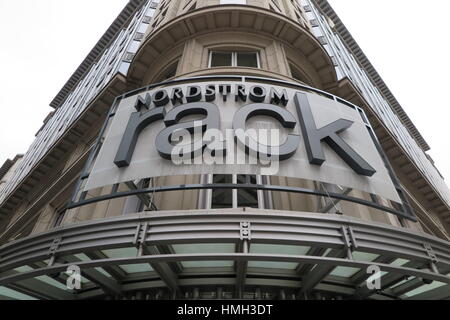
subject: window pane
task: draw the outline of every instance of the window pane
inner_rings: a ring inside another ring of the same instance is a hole
[[[153,270],[149,264],[134,264],[132,265],[120,265],[120,268],[128,274],[139,273],[148,272],[153,271]]]
[[[35,298],[21,293],[5,287],[0,287],[0,296],[3,296],[8,297],[12,299],[23,300],[38,300]]]
[[[121,248],[119,249],[115,249],[103,250],[102,252],[109,258],[114,259],[118,258],[135,257],[137,256],[138,252],[136,248]],[[120,266],[125,272],[129,274],[136,273],[153,271],[149,264],[137,264],[133,265],[124,265]]]
[[[176,254],[190,254],[213,253],[235,253],[235,244],[218,244],[213,243],[209,244],[176,244],[172,245],[173,248]]]
[[[252,53],[246,53],[238,52],[237,55],[237,66],[248,67],[258,68],[257,55],[258,54],[254,52]]]
[[[231,53],[223,52],[213,52],[212,54],[211,63],[211,67],[230,66],[232,65],[232,55]]]
[[[252,244],[250,248],[250,253],[255,254],[271,254],[294,255],[306,255],[310,248],[304,246],[282,245],[258,244]],[[298,264],[297,262],[286,262],[264,261],[250,261],[248,267],[261,268],[287,269],[292,270],[297,268]]]
[[[251,244],[250,253],[259,254],[271,254],[294,255],[306,255],[310,249],[310,247],[301,246],[285,245],[260,244]]]
[[[174,77],[176,74],[176,73],[178,66],[179,61],[176,61],[176,62],[169,66],[162,74],[160,78],[157,82],[161,82],[170,78]]]
[[[279,269],[294,270],[298,267],[298,263],[285,262],[281,262],[261,261],[249,261],[248,266],[250,268],[260,268],[275,269]]]
[[[238,191],[238,206],[241,207],[246,207],[257,208],[259,207],[258,202],[258,198],[257,191],[253,189],[250,190],[240,189]],[[256,184],[256,176],[250,175],[238,175],[237,178],[239,184]]]
[[[330,275],[335,276],[347,278],[349,278],[351,277],[361,270],[362,269],[350,267],[336,267],[330,274]]]
[[[433,290],[446,285],[446,283],[443,283],[438,281],[434,281],[430,284],[425,284],[409,292],[405,293],[405,296],[410,297],[412,297],[420,294],[426,292]]]
[[[234,263],[233,261],[184,261],[180,263],[183,267],[184,268],[212,268],[229,267],[233,267]]]
[[[289,65],[291,70],[292,78],[301,81],[299,82],[308,83],[304,77],[301,73],[294,65],[290,64]]]
[[[212,193],[212,209],[231,208],[233,203],[232,198],[232,190],[230,189],[215,189]],[[230,175],[214,175],[213,179],[213,183],[228,183],[226,184],[232,183],[232,176]]]
[[[235,253],[235,244],[213,244],[181,244],[172,246],[176,254],[182,254],[221,253]],[[181,263],[184,268],[209,267],[232,267],[234,263],[231,261],[183,261]]]

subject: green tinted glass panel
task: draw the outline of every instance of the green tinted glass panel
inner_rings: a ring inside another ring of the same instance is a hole
[[[5,287],[0,286],[0,300],[2,300],[1,296],[7,297],[12,299],[21,300],[37,300],[37,299],[32,297],[10,289]]]
[[[401,281],[397,283],[390,287],[392,289],[393,289],[400,286],[401,285],[405,283],[410,281],[411,279],[409,276],[408,278]]]
[[[299,263],[281,262],[261,261],[251,261],[247,264],[249,268],[261,268],[278,269],[282,269],[293,270],[297,268],[298,264]]]
[[[131,274],[136,273],[149,272],[153,271],[153,270],[149,264],[133,264],[131,265],[120,265],[120,268],[124,270],[126,273]]]
[[[291,255],[306,255],[310,248],[311,247],[284,245],[259,244],[252,244],[250,248],[250,253],[261,254],[268,254]]]
[[[186,261],[181,263],[184,268],[205,268],[224,267],[233,267],[234,263],[233,261]]]
[[[131,247],[129,248],[125,248],[105,250],[101,251],[108,257],[114,259],[132,257],[137,257],[138,252],[136,248]],[[119,266],[127,273],[137,273],[153,271],[153,270],[149,264],[136,264],[132,265],[125,265]]]
[[[410,297],[416,296],[416,295],[420,294],[436,289],[445,285],[447,285],[445,283],[434,281],[433,283],[429,284],[422,285],[421,287],[417,288],[416,289],[409,292],[405,293],[405,296]],[[449,285],[449,289],[450,291],[450,287]]]
[[[330,274],[330,275],[335,276],[349,278],[361,270],[359,268],[345,267],[336,267]]]
[[[336,267],[330,274],[330,275],[335,276],[349,278],[351,277],[361,270],[360,268],[348,267]],[[353,258],[355,261],[370,262],[374,261],[375,259],[379,257],[379,255],[375,254],[360,252],[356,251],[354,252],[353,253]]]
[[[69,290],[68,287],[64,284],[48,276],[39,276],[41,277],[36,277],[36,279],[41,281],[47,284],[60,289],[63,290]]]
[[[198,254],[205,253],[235,253],[235,244],[180,244],[178,245],[174,245],[172,246],[176,254],[195,254],[200,253]]]
[[[123,248],[117,249],[103,250],[102,252],[109,258],[115,259],[124,258],[137,257],[138,252],[136,248],[131,247],[129,248]]]
[[[181,244],[179,245],[174,245],[172,246],[176,254],[191,254],[214,253],[235,253],[235,244]],[[214,267],[232,267],[235,263],[232,261],[185,261],[181,263],[184,268],[191,268]]]
[[[77,254],[74,256],[84,262],[91,261],[91,259],[87,256],[85,254],[81,253],[82,254]],[[94,269],[107,277],[112,277],[109,273],[104,270],[103,268],[98,267]]]
[[[239,52],[237,54],[237,66],[257,68],[258,66],[257,53],[253,52],[249,53]]]
[[[398,258],[400,259],[397,259],[391,263],[391,265],[400,267],[409,262],[409,260]]]
[[[252,244],[250,248],[250,253],[257,254],[294,255],[306,255],[310,248],[302,246],[282,245],[258,244]],[[292,270],[297,268],[298,263],[294,262],[289,262],[255,261],[250,261],[248,266],[256,268],[262,268],[285,269]]]
[[[13,270],[19,272],[20,272],[20,273],[32,271],[34,269],[28,266],[23,266],[15,269]]]
[[[260,244],[252,244],[250,248],[250,253],[257,254],[294,255],[306,255],[310,248],[302,246],[282,245]],[[297,268],[298,264],[297,262],[256,261],[250,261],[248,266],[256,268],[262,268],[285,269],[292,270]]]
[[[230,52],[213,52],[211,56],[211,67],[231,66],[232,66],[232,53]]]
[[[354,260],[358,261],[371,262],[378,258],[379,256],[380,255],[369,253],[355,251],[354,253],[353,251],[353,256]]]
[[[404,265],[410,261],[405,259],[399,258],[397,259],[391,263],[389,264],[395,266],[400,267]],[[385,271],[381,271],[381,276],[383,276],[389,273]]]

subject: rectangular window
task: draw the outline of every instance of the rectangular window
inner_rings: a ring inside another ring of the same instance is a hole
[[[176,61],[167,67],[167,68],[161,75],[157,81],[158,82],[162,82],[175,76],[176,75],[177,67],[178,69],[179,60]]]
[[[327,41],[325,37],[323,36],[319,36],[318,38],[319,42],[323,45],[326,45],[327,43]]]
[[[150,24],[150,23],[152,19],[152,17],[150,16],[145,16],[142,21],[144,24]]]
[[[51,227],[55,228],[61,226],[62,223],[64,219],[66,211],[61,209],[62,210],[57,210],[55,218],[53,222],[53,226]]]
[[[212,198],[211,209],[233,208],[233,194],[232,190],[228,189],[216,189],[212,191]],[[213,184],[228,184],[232,183],[232,175],[213,175]]]
[[[230,52],[212,52],[211,54],[210,67],[233,66],[232,65],[232,53]]]
[[[138,33],[140,32],[136,33],[134,40],[139,41],[141,41],[144,37],[144,33]]]
[[[127,52],[123,60],[125,62],[131,62],[133,59],[135,54],[133,53]]]
[[[306,84],[310,84],[310,82],[306,80],[306,79],[299,70],[296,66],[291,63],[289,63],[290,71],[291,69],[291,74],[292,78],[293,78],[301,82]]]
[[[237,52],[237,58],[236,56],[237,66],[247,67],[258,68],[258,54],[255,52]]]
[[[253,189],[240,189],[239,188],[237,197],[238,207],[245,207],[258,208],[258,197],[257,190]],[[237,179],[238,184],[256,184],[256,176],[252,175],[239,175],[238,174]]]
[[[238,189],[234,190],[226,189],[216,189],[212,191],[211,209],[218,209],[238,207],[246,207],[257,208],[259,207],[258,196],[258,191],[254,189]],[[213,184],[232,184],[234,179],[236,184],[257,184],[257,180],[255,175],[213,175]]]
[[[260,68],[259,57],[258,52],[230,52],[212,51],[210,54],[210,58],[209,67],[221,67],[225,66],[236,67],[243,67]]]
[[[338,61],[335,56],[331,56],[331,58],[335,67],[339,66]]]

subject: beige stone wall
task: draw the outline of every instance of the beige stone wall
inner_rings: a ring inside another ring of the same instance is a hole
[[[164,69],[176,60],[180,62],[176,75],[181,76],[195,75],[199,72],[207,74],[215,71],[208,68],[208,49],[219,49],[224,50],[228,48],[234,50],[259,50],[261,58],[261,69],[244,70],[243,74],[267,76],[264,72],[271,72],[273,77],[292,80],[289,63],[293,63],[302,72],[305,84],[322,88],[320,77],[306,57],[293,48],[285,47],[286,45],[274,39],[270,39],[250,33],[241,33],[237,29],[236,32],[224,33],[216,32],[199,36],[194,39],[188,39],[170,50],[165,50],[161,56],[154,60],[143,80],[142,85],[148,84],[157,81],[164,73]],[[152,22],[152,27],[147,32],[147,36],[154,33],[157,29],[181,15],[186,14],[195,6],[195,10],[212,6],[219,5],[220,0],[162,0],[159,5]],[[247,0],[247,5],[263,8],[283,15],[296,22],[306,29],[311,29],[302,6],[297,5],[297,1],[287,0]],[[237,72],[236,68],[232,69],[221,70],[222,75]]]
[[[213,74],[244,74],[265,77],[272,77],[285,80],[296,81],[315,87],[322,88],[322,83],[321,78],[309,60],[304,55],[293,48],[275,39],[260,35],[242,32],[238,30],[234,32],[219,32],[201,35],[195,38],[186,40],[183,44],[178,44],[171,50],[166,52],[157,59],[155,59],[149,67],[143,79],[142,85],[146,85],[160,81],[167,68],[178,62],[178,66],[176,72],[176,77],[182,77]],[[227,67],[213,68],[209,68],[209,58],[210,52],[215,50],[224,51],[255,51],[259,53],[260,61],[260,68]],[[300,71],[303,76],[304,81],[300,81],[292,77],[291,69],[290,65],[294,65]]]

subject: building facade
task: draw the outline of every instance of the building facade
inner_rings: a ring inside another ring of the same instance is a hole
[[[4,164],[0,171],[0,299],[389,299],[448,299],[450,295],[450,191],[427,153],[430,148],[326,0],[131,0],[50,104],[53,108],[26,154]],[[379,271],[379,281],[371,276]]]

